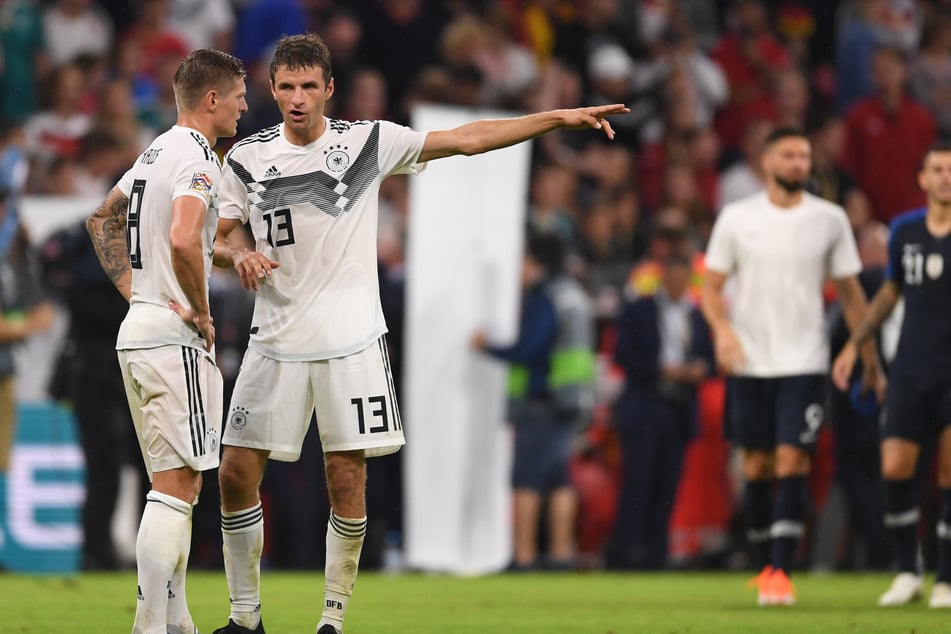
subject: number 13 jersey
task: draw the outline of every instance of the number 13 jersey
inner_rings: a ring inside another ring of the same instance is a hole
[[[325,119],[325,132],[309,146],[292,145],[284,136],[284,124],[260,131],[235,145],[225,158],[222,178],[220,216],[250,223],[257,251],[281,264],[259,288],[256,298],[249,346],[263,355],[282,361],[311,361],[345,356],[362,350],[387,332],[379,296],[377,261],[378,194],[381,180],[394,173],[416,173],[426,134],[386,121],[349,122]]]

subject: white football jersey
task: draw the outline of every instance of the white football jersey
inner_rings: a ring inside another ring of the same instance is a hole
[[[202,234],[206,276],[210,275],[214,241],[217,225],[217,199],[221,176],[221,165],[205,137],[191,128],[175,126],[154,140],[118,182],[117,187],[129,199],[126,234],[132,274],[130,309],[119,330],[117,349],[151,348],[163,345],[183,345],[204,348],[204,344],[196,329],[185,324],[167,304],[173,299],[185,308],[190,306],[172,268],[170,240],[173,200],[181,196],[191,196],[202,200],[207,207]]]
[[[257,250],[281,265],[258,287],[249,346],[265,356],[284,361],[322,360],[352,354],[374,343],[386,330],[379,294],[377,252],[378,194],[381,181],[395,173],[416,173],[426,134],[386,121],[351,122],[325,119],[326,131],[307,147],[294,145],[284,137],[283,124],[263,130],[238,143],[224,158],[220,216],[250,223]]]
[[[839,206],[807,193],[796,207],[780,208],[770,202],[764,191],[725,206],[716,220],[706,253],[706,265],[708,269],[736,277],[731,302],[731,322],[743,349],[746,362],[737,374],[758,377],[775,377],[828,372],[829,366],[829,345],[824,313],[823,287],[826,280],[845,278],[859,273],[862,265],[845,211]]]

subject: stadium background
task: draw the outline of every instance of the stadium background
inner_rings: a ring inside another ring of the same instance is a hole
[[[596,305],[600,351],[599,406],[590,427],[580,436],[572,475],[579,494],[579,567],[596,568],[614,513],[619,462],[610,406],[622,379],[610,362],[615,318],[624,299],[656,289],[660,260],[676,250],[694,260],[699,285],[706,238],[719,207],[760,187],[756,157],[771,127],[791,124],[810,131],[816,157],[813,191],[845,206],[868,266],[881,265],[881,222],[922,201],[913,181],[917,163],[930,141],[951,134],[951,2],[900,0],[800,1],[706,0],[449,1],[183,0],[10,2],[0,5],[0,113],[3,117],[0,184],[26,232],[1,242],[5,259],[26,255],[39,293],[57,303],[60,316],[52,330],[18,347],[19,469],[10,474],[1,512],[0,564],[12,569],[71,570],[130,566],[128,538],[136,517],[138,455],[131,444],[121,474],[118,561],[83,560],[79,553],[78,506],[83,498],[80,433],[97,438],[116,454],[124,395],[106,382],[99,363],[113,363],[111,340],[123,308],[99,274],[77,219],[95,205],[154,135],[176,119],[170,79],[181,57],[191,49],[210,45],[234,52],[248,65],[249,107],[237,139],[280,120],[266,85],[270,46],[283,33],[318,31],[332,49],[336,90],[330,117],[408,121],[414,103],[434,103],[525,111],[625,101],[634,111],[613,121],[619,137],[610,145],[590,134],[554,133],[533,143],[531,185],[525,203],[527,225],[558,231],[570,250],[570,271],[582,282]],[[682,568],[744,568],[747,559],[737,512],[737,480],[722,433],[722,380],[714,379],[702,388],[700,432],[690,445],[671,526],[671,566]],[[325,508],[319,448],[311,437],[299,464],[271,466],[263,487],[269,534],[265,565],[274,568],[321,568]],[[812,481],[813,520],[798,565],[815,569],[883,567],[889,562],[873,558],[837,477],[836,439],[827,425]],[[409,214],[406,178],[388,179],[381,194],[380,265],[394,357],[399,358],[401,292],[408,281],[402,262]],[[372,516],[365,566],[399,568],[399,457],[371,464],[369,497]],[[212,281],[220,364],[232,382],[246,342],[250,301],[229,273],[218,271]],[[221,568],[214,478],[209,478],[195,520],[192,567]],[[116,401],[116,421],[76,428],[73,418],[85,398]],[[897,111],[883,116],[897,83],[904,96]],[[876,49],[885,45],[893,63],[872,67]]]

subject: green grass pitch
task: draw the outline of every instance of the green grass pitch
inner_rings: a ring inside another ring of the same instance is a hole
[[[838,574],[824,576],[796,575],[799,604],[791,608],[756,608],[754,592],[743,589],[746,576],[724,573],[496,575],[478,578],[419,575],[386,576],[368,573],[359,578],[346,622],[346,634],[589,633],[595,634],[818,633],[837,632],[919,634],[951,632],[951,611],[929,610],[925,602],[902,608],[882,609],[875,606],[875,598],[888,586],[890,576]],[[0,632],[7,634],[75,634],[130,633],[136,584],[134,573],[80,575],[67,578],[0,575]],[[322,603],[322,575],[310,573],[265,572],[263,576],[263,612],[268,634],[313,634]],[[205,634],[224,624],[227,616],[227,590],[223,573],[199,572],[189,574],[188,593],[193,618]]]

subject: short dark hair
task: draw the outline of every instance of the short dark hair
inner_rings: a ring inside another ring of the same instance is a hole
[[[242,63],[239,59],[227,53],[213,49],[197,49],[182,60],[175,74],[173,83],[177,104],[180,110],[193,110],[209,90],[218,90],[223,92],[230,89],[234,82],[245,77],[246,72]]]
[[[923,169],[928,159],[932,154],[939,153],[951,153],[951,140],[938,140],[931,145],[922,157],[921,164],[921,169]]]
[[[673,267],[680,267],[692,270],[693,268],[693,264],[689,258],[682,254],[678,253],[673,253],[664,259],[663,263],[665,269]]]
[[[526,249],[529,256],[545,269],[547,275],[554,275],[562,271],[564,267],[565,246],[561,237],[554,232],[541,230],[529,230],[526,242]]]
[[[316,67],[322,69],[325,83],[329,84],[332,77],[332,68],[330,51],[320,36],[313,33],[298,34],[279,38],[269,69],[269,75],[272,83],[278,68],[283,67],[293,71]]]
[[[790,138],[800,138],[808,141],[808,136],[804,131],[795,127],[785,126],[774,129],[766,138],[764,147],[768,148],[779,141]]]

